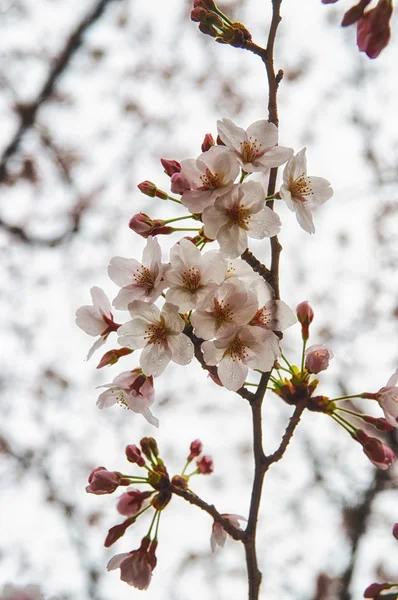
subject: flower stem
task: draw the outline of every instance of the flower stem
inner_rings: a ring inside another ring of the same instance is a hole
[[[354,398],[363,398],[362,394],[355,394],[353,395],[349,395],[336,398],[330,399],[331,402],[342,401]]]
[[[198,228],[173,228],[173,232],[180,231],[193,231],[197,232],[201,230]]]
[[[307,339],[304,339],[303,342],[302,354],[301,365],[301,371],[302,373],[304,369],[305,353],[307,343]]]
[[[185,216],[177,217],[169,219],[164,221],[164,224],[168,224],[174,222],[186,219],[192,219],[192,215],[187,215]]]

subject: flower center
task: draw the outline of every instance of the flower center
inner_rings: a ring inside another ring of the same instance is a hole
[[[162,321],[156,324],[150,324],[145,332],[144,340],[147,340],[147,344],[154,344],[163,345],[166,341],[169,334],[168,330],[164,324],[163,319]]]
[[[153,288],[155,278],[154,274],[150,272],[147,268],[142,265],[134,272],[133,277],[134,283],[140,287],[147,288]]]
[[[246,347],[245,343],[239,338],[238,334],[234,339],[229,347],[225,353],[230,355],[233,361],[241,361],[245,359],[248,355],[246,351]]]
[[[217,329],[223,324],[227,323],[232,321],[233,311],[228,303],[224,303],[224,300],[219,301],[216,299],[214,299],[213,304],[213,310],[211,314],[215,320]]]
[[[245,230],[249,230],[250,213],[249,209],[243,207],[239,204],[234,205],[228,212],[229,222],[237,225],[241,228]]]
[[[301,201],[305,201],[305,196],[313,195],[313,191],[311,185],[311,181],[309,177],[308,178],[304,172],[295,180],[289,186],[292,196],[301,200]]]
[[[241,150],[240,154],[243,162],[248,163],[253,162],[254,159],[262,155],[263,153],[261,150],[262,145],[258,141],[257,139],[250,136],[249,139],[240,143]]]
[[[263,327],[268,328],[269,325],[271,321],[272,317],[271,311],[264,306],[260,309],[257,312],[253,318],[250,322],[250,325]]]
[[[194,267],[191,267],[187,271],[182,272],[182,279],[184,287],[192,293],[197,291],[200,287],[201,282],[201,278],[199,270]]]
[[[216,173],[213,174],[207,167],[205,173],[200,176],[200,178],[203,184],[203,188],[206,189],[216,189],[220,187],[221,183],[219,175]]]

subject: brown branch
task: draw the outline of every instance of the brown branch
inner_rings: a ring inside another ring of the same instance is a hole
[[[306,399],[298,402],[296,406],[293,414],[289,421],[289,423],[282,438],[280,445],[276,451],[272,454],[264,457],[263,463],[266,471],[268,470],[271,465],[281,460],[294,434],[295,430],[299,423],[302,415],[306,407]]]

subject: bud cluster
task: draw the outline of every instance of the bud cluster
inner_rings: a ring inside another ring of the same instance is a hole
[[[199,28],[201,32],[214,38],[217,42],[231,45],[231,46],[240,48],[245,46],[246,43],[252,39],[250,33],[244,25],[238,22],[232,22],[222,13],[213,0],[194,0],[193,4],[193,8],[191,12],[191,20],[199,23]]]

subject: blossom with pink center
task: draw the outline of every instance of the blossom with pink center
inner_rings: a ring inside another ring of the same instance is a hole
[[[376,398],[380,405],[385,415],[387,421],[396,428],[398,427],[398,388],[397,384],[398,380],[398,368],[389,379],[385,387],[381,388],[376,394]]]
[[[226,148],[222,146],[214,146],[195,159],[186,159],[181,162],[181,177],[187,186],[189,184],[189,190],[183,191],[181,201],[192,213],[201,213],[205,207],[213,205],[215,200],[224,194],[230,189],[239,173],[239,166],[237,161],[235,155]]]
[[[214,522],[212,528],[212,532],[210,540],[210,544],[212,553],[216,552],[217,546],[224,547],[227,536],[226,532],[223,528],[221,524]],[[228,520],[234,526],[238,529],[241,530],[240,520],[245,522],[248,520],[242,516],[235,514],[222,514],[221,516]]]
[[[131,552],[115,555],[109,562],[107,566],[108,571],[120,568],[120,576],[121,580],[134,587],[140,590],[144,590],[148,588],[151,581],[153,571],[156,566],[157,559],[155,553],[157,542],[152,542],[148,537],[143,538],[139,549]]]
[[[119,513],[125,516],[130,517],[136,515],[147,506],[149,505],[149,499],[153,492],[142,492],[139,490],[134,489],[130,489],[123,493],[120,497],[117,504],[117,509]]]
[[[204,308],[207,304],[209,299],[215,292],[224,279],[226,264],[219,251],[212,251],[202,254],[198,248],[188,239],[183,239],[171,249],[170,256],[171,267],[165,275],[165,282],[170,288],[166,294],[166,301],[179,306],[180,312],[185,312],[195,308]]]
[[[315,228],[312,216],[312,211],[316,206],[324,203],[331,198],[333,194],[333,190],[326,179],[307,175],[306,148],[304,148],[289,160],[284,169],[283,176],[283,183],[280,189],[279,193],[281,197],[285,202],[290,210],[295,212],[297,220],[301,227],[309,233],[315,233]]]
[[[237,126],[229,119],[225,118],[217,122],[218,134],[222,142],[234,153],[243,169],[247,173],[251,173],[257,171],[268,171],[270,168],[277,167],[283,164],[292,156],[293,152],[292,148],[286,148],[278,145],[278,128],[272,123],[265,120],[260,120],[255,122],[246,130]]]
[[[108,267],[108,273],[113,282],[122,288],[116,297],[113,301],[113,306],[118,309],[127,310],[129,303],[135,300],[142,300],[153,302],[160,296],[166,286],[163,278],[168,266],[161,263],[161,248],[156,238],[149,237],[143,253],[141,264],[137,260],[119,257],[112,258]]]
[[[248,245],[248,237],[258,239],[275,236],[279,232],[281,223],[278,215],[265,205],[264,191],[261,184],[257,182],[252,181],[242,184],[234,185],[230,191],[222,197],[217,199],[214,206],[206,208],[202,214],[202,220],[204,224],[204,232],[206,236],[219,242],[222,254],[230,258],[235,258],[244,252]]]
[[[128,306],[132,319],[120,327],[118,341],[120,345],[135,349],[143,348],[140,358],[140,364],[144,374],[150,376],[157,377],[163,372],[171,360],[180,365],[186,365],[190,363],[194,354],[194,346],[188,337],[182,333],[185,325],[184,320],[178,315],[178,307],[169,303],[164,304],[162,311],[156,306],[136,299]]]
[[[80,307],[76,312],[76,323],[83,331],[92,336],[101,336],[93,345],[89,351],[86,360],[90,358],[96,350],[102,346],[111,332],[117,331],[120,325],[114,322],[110,303],[106,295],[102,289],[98,287],[92,287],[90,291],[92,299],[93,305],[88,305]]]
[[[228,336],[242,326],[247,325],[256,313],[258,306],[258,300],[255,293],[244,287],[244,285],[238,281],[228,281],[218,288],[204,311],[196,310],[191,316],[191,322],[194,328],[195,334],[202,339],[209,340],[215,337],[219,338]]]
[[[16,587],[7,583],[0,594],[0,600],[42,600],[43,597],[40,586],[36,585],[29,585],[22,587]]]
[[[280,354],[280,350],[277,336],[273,332],[257,327],[246,326],[229,336],[213,341],[204,341],[201,346],[206,364],[213,366],[218,365],[218,376],[225,387],[231,391],[236,391],[242,387],[246,379],[249,367],[265,372],[270,371],[276,359]]]
[[[270,285],[260,277],[261,282],[254,280],[252,284],[253,288],[257,295],[259,307],[256,313],[250,322],[250,325],[260,327],[270,331],[283,331],[296,323],[296,316],[287,304],[283,301],[274,299],[274,292]]]
[[[305,367],[309,373],[316,374],[327,369],[329,365],[330,360],[334,357],[333,352],[323,344],[309,346],[305,353]]]
[[[96,403],[99,409],[107,408],[117,403],[119,403],[134,412],[142,415],[151,424],[158,427],[159,423],[158,419],[152,414],[149,408],[154,403],[154,389],[152,376],[147,377],[140,368],[121,373],[112,382],[98,387],[107,388],[106,391],[101,393]]]

